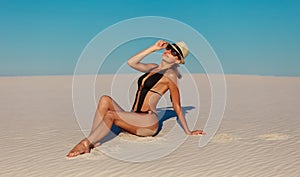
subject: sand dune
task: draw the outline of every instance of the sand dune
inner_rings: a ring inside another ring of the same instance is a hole
[[[170,103],[166,96],[161,104],[161,114],[166,113],[170,115],[169,119],[164,121],[162,129],[156,137],[139,137],[123,132],[87,154],[70,159],[65,157],[66,153],[83,138],[86,130],[82,131],[77,122],[72,103],[72,76],[9,77],[0,77],[1,87],[0,111],[1,121],[1,147],[0,176],[104,176],[224,176],[300,176],[300,101],[299,97],[300,83],[300,78],[291,77],[249,76],[227,75],[226,79],[227,87],[227,104],[223,120],[217,132],[208,144],[203,147],[199,148],[199,136],[185,137],[177,123],[171,109],[169,109]],[[193,77],[199,89],[200,104],[193,100],[196,96],[184,91],[189,85],[183,84],[182,102],[189,123],[196,121],[195,127],[203,129],[208,118],[211,102],[211,96],[209,84],[206,76],[194,74]],[[110,81],[113,76],[103,75],[97,79],[95,94],[95,100],[103,94],[111,94]],[[127,109],[132,99],[121,101],[120,105]],[[144,162],[129,162],[126,158],[138,160],[149,159]],[[133,75],[123,75],[122,80],[131,79]],[[127,93],[131,94],[134,87],[133,85]],[[161,153],[168,148],[173,151]],[[117,159],[121,154],[124,159]],[[136,147],[136,149],[128,149],[128,147]],[[160,155],[160,158],[150,159]],[[184,142],[175,142],[179,139]],[[185,82],[185,76],[181,82]],[[176,143],[180,145],[172,147]],[[140,148],[145,148],[143,152]],[[136,146],[132,146],[135,142]]]

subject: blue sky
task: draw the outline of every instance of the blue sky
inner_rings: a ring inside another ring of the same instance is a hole
[[[300,19],[300,1],[294,0],[253,0],[249,1],[233,0],[191,0],[183,1],[135,0],[119,1],[115,0],[105,1],[77,0],[73,1],[59,0],[26,0],[0,0],[0,76],[31,75],[72,75],[79,57],[84,48],[93,37],[106,28],[120,21],[141,16],[162,16],[176,19],[191,26],[203,35],[213,48],[218,56],[225,74],[243,74],[289,76],[300,76]],[[204,72],[198,67],[187,63],[187,67],[193,72]],[[145,40],[144,46],[150,45],[151,40]],[[109,73],[108,64],[103,73]],[[124,62],[124,57],[120,62]]]

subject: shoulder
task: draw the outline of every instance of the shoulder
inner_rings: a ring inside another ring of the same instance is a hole
[[[177,75],[174,70],[170,69],[166,71],[165,75],[167,79],[169,82],[170,83],[175,83],[176,84],[178,79],[177,76]]]
[[[155,63],[147,63],[146,65],[148,66],[148,70],[144,72],[149,72],[158,67],[159,65]]]

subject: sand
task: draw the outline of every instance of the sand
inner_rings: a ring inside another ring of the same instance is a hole
[[[226,75],[227,89],[227,98],[224,116],[217,132],[207,145],[199,148],[199,136],[190,136],[180,145],[161,157],[152,159],[148,156],[155,157],[178,137],[181,130],[171,131],[177,128],[176,118],[172,117],[164,122],[161,132],[155,137],[139,137],[125,133],[121,133],[116,137],[88,153],[71,159],[64,157],[69,150],[83,138],[86,130],[82,131],[77,121],[73,107],[72,94],[72,76],[0,77],[0,89],[1,147],[0,176],[73,176],[204,176],[300,176],[300,101],[299,97],[300,83],[300,78],[292,77],[252,76]],[[209,84],[205,75],[193,74],[194,81],[199,88],[200,104],[192,98],[196,98],[193,92],[182,91],[182,105],[187,111],[186,116],[189,122],[197,120],[195,128],[203,129],[209,115],[211,94]],[[99,76],[95,89],[95,101],[103,94],[110,94],[111,90],[109,82],[113,76],[109,75]],[[126,143],[133,147],[132,144],[137,144],[136,154],[127,154]],[[159,148],[152,152],[136,156],[143,151],[137,149],[141,147]],[[168,99],[164,99],[161,105],[165,108],[171,106]],[[185,75],[180,86],[185,90],[189,90],[189,85],[184,83]],[[118,103],[127,109],[129,103],[122,101]],[[129,155],[120,160],[111,156],[123,155]],[[122,80],[130,79],[133,75],[123,75]],[[141,161],[148,158],[146,162],[134,162],[129,160]],[[131,87],[129,93],[131,94],[135,87]],[[128,102],[132,101],[131,97]]]

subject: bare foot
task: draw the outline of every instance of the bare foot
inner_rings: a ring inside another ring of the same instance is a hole
[[[86,138],[84,139],[73,148],[66,156],[69,157],[74,157],[80,155],[80,154],[89,153],[92,148],[94,147],[92,143]]]

